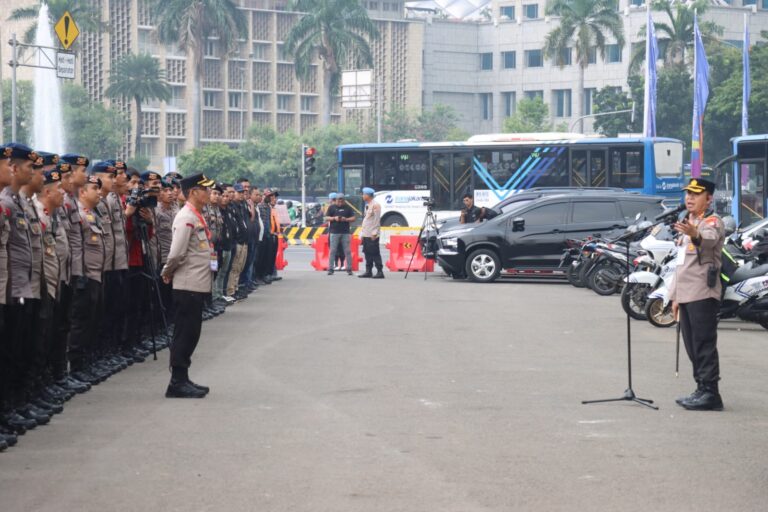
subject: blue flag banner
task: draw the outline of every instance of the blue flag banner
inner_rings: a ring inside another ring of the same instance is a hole
[[[697,20],[697,15],[694,19],[694,87],[693,110],[692,136],[691,155],[691,177],[696,178],[700,177],[703,160],[703,120],[709,93],[708,83],[709,67]]]
[[[751,88],[750,83],[750,69],[749,48],[750,44],[748,22],[748,18],[746,14],[744,16],[744,27],[743,60],[743,87],[742,110],[742,136],[748,135],[748,125],[749,123],[748,108],[750,97]]]
[[[657,93],[657,74],[656,65],[658,57],[658,49],[657,40],[655,34],[655,29],[651,15],[650,2],[648,2],[647,7],[646,52],[646,65],[644,99],[644,110],[643,133],[645,137],[656,137],[656,115]]]

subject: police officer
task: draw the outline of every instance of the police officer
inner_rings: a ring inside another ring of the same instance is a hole
[[[78,198],[82,247],[81,260],[82,264],[81,275],[76,279],[72,304],[71,330],[69,338],[70,356],[70,363],[73,376],[78,380],[92,384],[96,384],[107,378],[108,374],[96,363],[95,350],[100,324],[93,319],[101,318],[101,309],[103,301],[102,290],[102,280],[105,264],[106,255],[104,235],[96,209],[101,198],[100,191],[102,184],[100,179],[94,175],[90,175],[84,185],[79,189]]]
[[[167,398],[204,398],[210,389],[196,384],[189,379],[188,370],[191,364],[191,357],[196,347],[200,337],[204,299],[210,292],[212,284],[212,275],[217,269],[217,256],[212,243],[210,231],[202,214],[203,207],[209,203],[210,189],[215,183],[201,173],[180,180],[182,192],[187,201],[176,217],[173,224],[173,238],[167,262],[161,273],[164,283],[172,283],[176,313],[173,337],[170,350],[170,364],[172,375],[166,393]]]
[[[677,400],[678,405],[690,410],[722,410],[723,404],[719,391],[719,360],[717,348],[717,320],[722,290],[720,279],[721,253],[724,242],[724,228],[722,220],[711,212],[715,184],[705,179],[691,179],[686,188],[685,205],[688,213],[686,217],[674,225],[674,229],[681,234],[675,278],[670,290],[673,312],[679,319],[686,350],[693,367],[693,375],[698,387],[691,395]]]
[[[367,187],[362,190],[365,204],[362,224],[361,227],[361,236],[365,258],[366,269],[364,273],[357,275],[361,278],[373,278],[380,279],[384,278],[383,267],[380,251],[379,240],[380,231],[381,207],[375,200],[375,191],[371,188]],[[374,267],[378,270],[376,274],[371,274]]]

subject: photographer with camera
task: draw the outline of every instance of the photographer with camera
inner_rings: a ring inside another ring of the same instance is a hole
[[[722,410],[723,404],[719,391],[719,358],[717,348],[717,328],[722,286],[719,278],[722,259],[722,250],[724,243],[724,226],[722,220],[710,210],[716,184],[705,179],[691,179],[689,184],[682,189],[686,191],[685,205],[689,215],[674,224],[674,229],[682,235],[678,242],[679,246],[675,277],[669,291],[673,313],[678,316],[686,350],[693,367],[693,375],[698,387],[691,395],[677,400],[678,405],[690,410]]]
[[[334,204],[330,205],[326,212],[325,220],[329,222],[329,240],[330,250],[328,266],[328,275],[333,275],[339,247],[344,254],[344,259],[346,263],[346,270],[348,275],[352,275],[352,261],[350,244],[351,242],[350,225],[355,219],[354,213],[350,206],[346,203],[343,193],[338,193],[334,200]]]

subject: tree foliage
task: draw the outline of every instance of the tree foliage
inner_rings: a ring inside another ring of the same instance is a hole
[[[414,139],[420,141],[436,141],[465,140],[469,135],[458,128],[459,115],[451,106],[436,104],[431,110],[409,110],[401,108],[397,108],[385,113],[382,122],[382,140],[391,142],[404,139]],[[375,126],[370,129],[368,136],[370,140],[375,140],[376,134]]]
[[[242,175],[247,173],[248,162],[240,152],[224,144],[216,143],[196,148],[180,156],[177,165],[179,172],[183,175],[202,173],[219,181],[232,182]]]
[[[17,142],[28,144],[30,139],[32,126],[34,88],[31,81],[18,80],[17,85]],[[12,114],[12,103],[11,99],[12,93],[12,84],[10,78],[2,81],[3,104],[2,113],[2,118],[5,140],[10,142],[12,132],[11,128]]]
[[[32,22],[25,32],[22,40],[27,43],[33,43],[36,37],[37,25],[36,21],[42,4],[47,3],[49,10],[49,20],[52,26],[68,11],[75,20],[80,30],[84,32],[95,32],[103,30],[106,25],[100,21],[101,15],[100,10],[95,3],[89,0],[42,0],[34,5],[16,8],[7,19],[11,21],[28,20]],[[75,41],[76,48],[79,41]]]
[[[552,130],[552,123],[550,122],[548,106],[543,101],[540,97],[522,99],[518,102],[515,113],[511,116],[505,119],[503,129],[504,133],[519,133],[542,132]]]
[[[91,102],[86,90],[80,85],[65,83],[62,88],[62,100],[65,136],[65,141],[68,151],[86,155],[93,160],[115,158],[121,150],[124,139],[124,133],[129,129],[130,124],[123,114],[114,109],[107,108],[101,103]]]

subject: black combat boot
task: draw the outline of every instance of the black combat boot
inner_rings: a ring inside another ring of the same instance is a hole
[[[172,376],[165,394],[166,398],[204,398],[207,392],[195,386],[189,381],[187,368],[179,367],[172,367]]]
[[[723,411],[723,402],[720,395],[717,382],[713,383],[704,383],[702,387],[702,391],[699,395],[683,401],[682,405],[686,410],[707,411]]]
[[[678,405],[683,406],[683,402],[698,398],[703,392],[703,387],[701,383],[697,381],[697,388],[690,394],[686,396],[680,397],[675,400]]]

